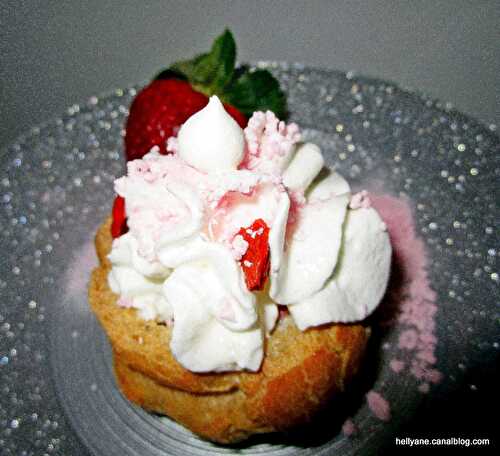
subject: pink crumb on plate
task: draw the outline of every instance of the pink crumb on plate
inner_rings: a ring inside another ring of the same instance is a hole
[[[424,383],[420,385],[419,385],[418,389],[420,392],[425,394],[429,392],[430,388],[430,387],[429,383]]]
[[[344,435],[348,437],[353,435],[357,433],[357,428],[353,422],[349,417],[343,424],[342,427],[342,431]]]
[[[397,359],[392,359],[390,362],[390,366],[393,372],[397,373],[401,372],[405,368],[405,364],[404,361]]]
[[[66,293],[70,296],[76,296],[84,290],[86,289],[88,282],[90,273],[93,268],[97,266],[98,262],[93,240],[94,239],[88,241],[81,247],[77,251],[74,258],[67,269],[65,278],[66,286]],[[94,233],[97,229],[90,232]]]
[[[390,409],[390,405],[388,401],[379,393],[372,390],[367,393],[366,397],[368,405],[373,414],[378,418],[383,421],[389,421],[391,417]]]
[[[400,335],[399,334],[398,347],[401,349],[413,350],[416,347],[418,339],[418,335],[416,331],[413,329],[409,329],[402,331]]]
[[[397,363],[390,366],[395,373],[407,371],[417,380],[424,383],[438,383],[443,375],[434,367],[437,361],[435,351],[438,341],[435,333],[436,327],[437,295],[431,287],[431,283],[428,275],[428,266],[429,262],[424,240],[418,236],[409,200],[388,195],[380,195],[370,194],[372,204],[386,224],[393,249],[393,276],[397,275],[398,282],[397,286],[391,281],[385,300],[385,307],[392,308],[391,321],[384,321],[385,324],[397,324],[399,334],[397,347],[401,352],[400,357],[408,359],[404,366]]]

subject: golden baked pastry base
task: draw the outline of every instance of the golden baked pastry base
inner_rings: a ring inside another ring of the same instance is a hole
[[[327,325],[302,332],[298,330],[289,316],[281,319],[276,329],[266,341],[264,361],[258,373],[248,372],[197,374],[182,367],[175,359],[169,349],[171,328],[163,324],[141,319],[135,309],[127,309],[116,305],[118,296],[109,289],[107,277],[111,265],[106,257],[111,248],[110,218],[98,230],[95,242],[100,265],[93,271],[89,287],[89,303],[107,334],[113,349],[115,374],[122,393],[131,401],[149,410],[169,416],[202,437],[220,443],[234,443],[245,439],[254,434],[288,430],[308,421],[337,394],[341,392],[358,369],[367,343],[369,330],[361,325]]]

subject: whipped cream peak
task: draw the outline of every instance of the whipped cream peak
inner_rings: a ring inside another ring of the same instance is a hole
[[[244,153],[244,138],[243,131],[232,117],[227,113],[218,97],[214,95],[209,100],[207,106],[190,117],[180,128],[176,145],[170,144],[170,148],[176,147],[178,155],[187,163],[197,169],[208,173],[226,170],[236,169],[243,159]]]

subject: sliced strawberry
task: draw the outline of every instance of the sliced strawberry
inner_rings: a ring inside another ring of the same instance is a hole
[[[125,199],[120,196],[116,196],[113,204],[112,213],[112,217],[111,234],[113,238],[117,238],[124,234],[128,231],[128,227],[126,222],[125,203]]]
[[[241,259],[241,266],[244,273],[247,286],[250,291],[255,290],[262,290],[268,277],[270,264],[270,254],[268,242],[269,228],[265,222],[261,219],[256,219],[250,227],[245,228],[241,228],[238,234],[242,236],[248,243],[248,249]]]

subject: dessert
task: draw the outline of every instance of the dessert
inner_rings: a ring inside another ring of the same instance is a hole
[[[221,443],[233,443],[258,433],[288,430],[309,420],[338,392],[343,390],[359,367],[370,330],[361,323],[377,306],[385,292],[390,270],[391,248],[386,228],[365,192],[353,196],[347,182],[337,172],[326,169],[320,149],[313,144],[301,142],[299,126],[281,121],[272,111],[255,111],[243,130],[216,94],[211,96],[206,106],[184,119],[177,135],[165,138],[164,150],[155,144],[148,153],[127,163],[127,175],[115,180],[116,198],[112,215],[97,232],[96,245],[100,265],[92,274],[89,292],[90,303],[112,343],[117,381],[126,397],[147,409],[170,416],[203,437]],[[143,152],[126,153],[133,159]]]

